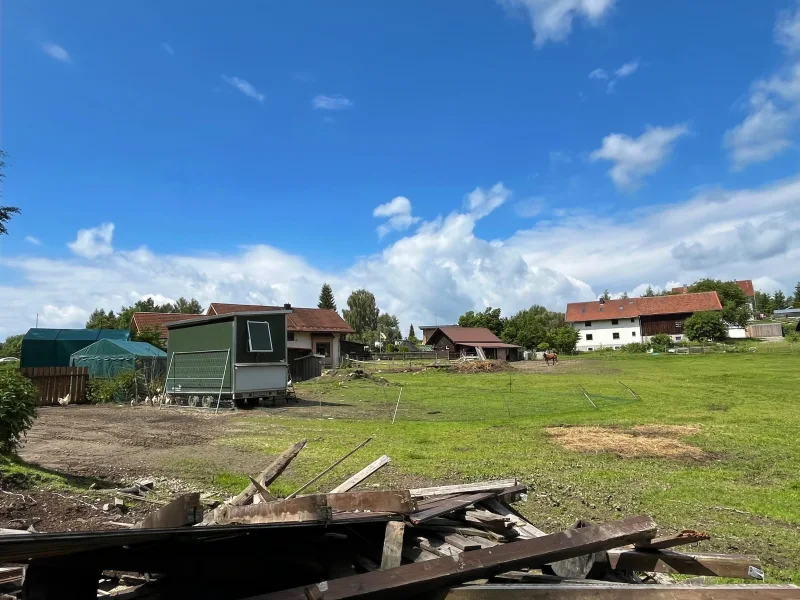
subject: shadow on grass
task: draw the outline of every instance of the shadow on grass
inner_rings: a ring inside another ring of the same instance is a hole
[[[0,454],[0,489],[26,489],[36,484],[50,484],[78,489],[89,490],[93,484],[96,489],[124,487],[122,483],[94,477],[80,476],[40,466],[36,463],[27,463],[14,454]]]

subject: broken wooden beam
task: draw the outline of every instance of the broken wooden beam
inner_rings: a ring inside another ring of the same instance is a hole
[[[515,479],[506,479],[502,480],[496,480],[479,482],[467,484],[453,485],[413,489],[409,490],[413,498],[424,498],[434,496],[440,496],[452,494],[474,493],[484,491],[498,491],[516,486],[519,482]]]
[[[161,508],[150,514],[141,521],[137,523],[134,527],[140,529],[164,528],[179,527],[186,525],[192,525],[201,521],[203,511],[200,501],[200,494],[196,492],[179,496]]]
[[[252,484],[256,489],[258,494],[263,502],[269,502],[277,499],[263,486],[254,478],[250,476],[249,478]]]
[[[499,491],[489,491],[461,494],[460,495],[445,499],[438,503],[426,504],[425,508],[410,515],[410,521],[415,525],[445,514],[451,513],[495,496]],[[508,490],[511,492],[518,488],[515,487]]]
[[[258,596],[259,600],[305,600],[309,594],[324,593],[325,600],[374,597],[387,598],[406,598],[415,593],[420,593],[525,567],[534,567],[579,555],[604,550],[652,538],[656,531],[656,523],[648,515],[553,534],[546,536],[464,553],[452,558],[444,558],[400,566],[394,569],[362,574]]]
[[[390,490],[388,491],[369,491],[347,492],[332,494],[321,494],[327,498],[327,503],[334,511],[347,512],[385,512],[401,514],[409,514],[416,510],[416,504],[407,490]]]
[[[256,479],[263,487],[267,487],[280,475],[303,448],[306,444],[308,440],[301,440],[288,448],[271,463]],[[241,506],[250,502],[257,492],[257,488],[251,482],[246,489],[232,499],[229,503],[232,506]]]
[[[390,457],[386,455],[383,455],[365,467],[335,488],[329,493],[339,493],[349,491],[361,483],[390,462]]]
[[[709,540],[712,538],[708,533],[691,530],[684,530],[677,534],[669,536],[664,536],[656,538],[648,542],[640,543],[636,545],[636,549],[666,549],[678,546]]]
[[[386,526],[380,570],[391,569],[400,566],[402,559],[403,539],[405,527],[405,523],[401,521],[389,521]]]
[[[481,549],[484,546],[479,542],[457,533],[453,533],[449,534],[445,534],[443,538],[447,543],[460,550],[465,551]]]
[[[726,600],[800,600],[800,588],[789,585],[718,585],[702,587],[675,585],[631,585],[601,582],[599,583],[535,583],[515,585],[501,584],[471,585],[449,589],[436,596],[438,600],[499,600],[507,598],[517,600],[718,600],[722,598]]]
[[[375,437],[371,436],[357,446],[352,450],[332,464],[313,478],[304,484],[294,492],[288,495],[287,500],[297,496],[302,491],[318,480],[337,466],[357,451],[369,443]]]
[[[548,534],[534,526],[515,510],[506,504],[495,498],[490,498],[480,503],[494,513],[510,518],[514,524],[519,537],[523,539],[530,539],[536,537],[541,537]]]
[[[702,575],[746,579],[764,579],[760,561],[756,556],[701,553],[682,553],[663,550],[637,550],[615,549],[607,552],[611,568],[629,571],[639,571],[694,575]]]

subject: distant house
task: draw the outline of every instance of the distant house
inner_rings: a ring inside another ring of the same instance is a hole
[[[680,341],[684,339],[683,327],[684,321],[696,312],[707,311],[722,311],[722,306],[716,292],[703,292],[660,296],[572,303],[567,305],[566,320],[581,334],[576,349],[582,351],[591,351],[602,348],[619,348],[623,345],[636,342],[645,343],[654,335],[663,333],[671,336],[674,341]]]
[[[755,300],[755,289],[752,280],[739,280],[735,282],[739,288],[743,291],[749,302],[751,311],[755,314],[756,309]],[[686,294],[689,290],[688,286],[680,286],[671,288],[671,294]]]
[[[436,325],[432,326],[420,326],[419,328],[422,332],[422,343],[428,346],[430,337],[438,328],[443,327],[458,327],[458,325],[443,325],[441,326]]]
[[[520,346],[505,343],[493,333],[489,329],[453,326],[440,326],[430,333],[427,340],[427,344],[431,345],[438,351],[447,351],[451,353],[468,354],[479,354],[477,349],[481,348],[487,359],[493,359],[514,361],[519,359]]]
[[[197,318],[197,314],[175,313],[143,312],[137,312],[132,315],[130,326],[131,335],[135,336],[149,329],[154,329],[158,331],[160,340],[166,345],[168,334],[168,330],[166,324]]]
[[[348,323],[335,311],[326,309],[293,307],[288,304],[281,306],[211,303],[206,315],[222,315],[243,312],[259,312],[288,309],[292,311],[287,316],[288,340],[288,353],[290,361],[313,353],[322,356],[322,365],[338,365],[341,357],[340,342],[346,335],[355,332]]]

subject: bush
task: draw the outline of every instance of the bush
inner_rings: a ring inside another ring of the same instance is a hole
[[[410,350],[405,346],[398,346],[397,350],[402,353],[407,352]]]
[[[720,313],[715,311],[696,312],[684,322],[684,331],[687,337],[692,341],[707,340],[716,340],[725,339],[728,333],[728,329],[724,322]]]
[[[16,370],[1,370],[0,375],[0,452],[12,452],[18,447],[20,439],[31,426],[36,415],[36,402],[38,398],[38,394],[33,384]]]
[[[389,353],[395,352],[395,345],[390,343],[386,345],[386,352]]]
[[[650,342],[654,349],[658,351],[663,352],[674,345],[674,343],[670,335],[661,333],[655,335],[650,338]]]
[[[102,378],[96,377],[91,379],[88,384],[87,391],[87,399],[92,403],[126,402],[135,396],[137,389],[140,394],[151,395],[142,378],[137,383],[135,372],[131,370],[122,372],[111,378]]]
[[[796,343],[800,342],[800,333],[796,332],[797,331],[788,332],[785,336],[786,341],[790,343]]]
[[[645,353],[649,348],[648,344],[638,343],[629,343],[631,344],[624,345],[620,348],[623,352],[632,353]]]

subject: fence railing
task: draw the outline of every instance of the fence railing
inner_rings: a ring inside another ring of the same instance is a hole
[[[58,404],[58,399],[64,399],[68,394],[70,403],[77,403],[82,402],[86,399],[87,386],[89,378],[88,367],[30,367],[20,369],[21,374],[29,378],[39,393],[40,398],[39,405],[51,405]]]

